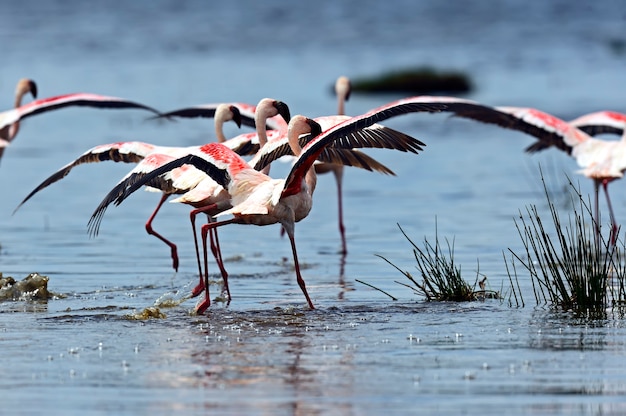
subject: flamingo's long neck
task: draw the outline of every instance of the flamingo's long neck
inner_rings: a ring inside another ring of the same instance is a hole
[[[222,143],[226,141],[227,139],[224,133],[223,128],[225,121],[227,121],[226,116],[227,112],[218,107],[216,111],[214,122],[217,142]]]
[[[261,106],[257,106],[255,113],[255,122],[256,132],[258,137],[260,150],[266,145],[268,141],[267,137],[266,126],[268,115],[267,109],[266,109]],[[266,175],[269,175],[270,167],[270,163],[261,170],[261,172]]]
[[[340,115],[344,115],[345,113],[345,100],[343,96],[339,95],[338,98],[338,109],[337,114]]]
[[[24,96],[29,90],[26,88],[24,88],[22,83],[19,83],[15,95],[14,107],[16,108],[20,107]],[[9,134],[8,141],[11,141],[17,134],[19,130],[20,124],[19,120],[11,125],[9,130]]]
[[[351,90],[351,84],[349,78],[344,76],[340,76],[337,80],[335,84],[335,92],[337,96],[338,100],[338,106],[337,115],[345,115],[345,103],[349,98]]]
[[[293,154],[298,158],[302,152],[302,149],[299,142],[299,135],[310,133],[310,128],[307,123],[303,121],[305,117],[299,118],[302,116],[295,116],[296,120],[292,119],[288,133],[288,142]],[[312,196],[316,186],[317,177],[313,163],[308,170],[304,179],[307,186],[308,193]]]

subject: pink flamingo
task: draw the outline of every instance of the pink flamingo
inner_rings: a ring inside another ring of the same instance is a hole
[[[350,149],[364,146],[359,137],[351,134],[382,120],[405,113],[422,111],[437,112],[446,109],[448,105],[440,103],[438,98],[425,100],[414,97],[412,99],[400,100],[378,108],[360,116],[350,118],[321,133],[321,126],[313,120],[302,116],[295,116],[289,123],[288,138],[292,151],[298,157],[286,179],[274,179],[254,169],[238,155],[223,145],[212,143],[202,147],[200,151],[166,164],[144,176],[133,181],[127,181],[123,190],[114,190],[112,198],[105,198],[106,205],[115,200],[118,205],[129,195],[144,184],[149,183],[160,175],[189,163],[206,173],[230,193],[232,208],[220,212],[217,216],[232,214],[234,218],[224,221],[205,224],[202,229],[203,234],[214,228],[233,223],[243,224],[264,225],[281,223],[290,239],[297,280],[310,308],[314,309],[300,271],[294,235],[295,223],[306,217],[312,206],[312,196],[316,182],[316,175],[313,166],[314,162],[325,150],[333,145]],[[206,298],[195,310],[200,314],[210,306],[207,283],[205,284]],[[310,140],[302,149],[300,142],[300,136],[308,133]],[[96,221],[100,216],[101,204],[91,218]],[[422,143],[414,139],[415,152],[421,148]]]
[[[600,234],[599,190],[601,185],[605,193],[611,222],[610,243],[615,244],[618,230],[608,191],[608,184],[613,181],[622,177],[626,167],[626,134],[622,135],[621,141],[610,141],[593,138],[590,134],[598,134],[608,132],[623,132],[626,116],[619,113],[605,111],[590,114],[568,122],[549,114],[533,108],[509,107],[496,107],[486,111],[469,111],[457,115],[488,123],[494,123],[504,127],[522,131],[540,139],[525,150],[531,154],[553,146],[572,156],[581,168],[580,173],[594,181],[594,219],[597,238]]]
[[[18,82],[16,90],[15,108],[4,112],[0,113],[0,159],[5,149],[15,138],[19,130],[21,120],[25,119],[34,115],[43,113],[54,110],[71,106],[83,106],[99,108],[109,108],[128,109],[132,108],[148,110],[156,114],[160,114],[157,110],[139,103],[120,98],[86,93],[77,93],[62,95],[36,100],[21,106],[22,97],[29,92],[36,98],[37,92],[37,87],[34,81],[27,79],[23,79]]]
[[[159,146],[143,142],[131,141],[133,142],[119,142],[95,146],[85,152],[77,158],[64,166],[47,178],[25,197],[19,205],[15,208],[14,213],[27,201],[40,191],[67,176],[74,167],[84,164],[108,161],[128,163],[139,163],[152,154],[168,155],[173,159],[188,154],[190,148]],[[180,193],[180,190],[168,190],[162,192],[161,198],[145,225],[147,233],[156,237],[170,247],[174,270],[178,270],[179,260],[176,245],[153,229],[152,223],[163,204],[172,193]],[[228,121],[233,121],[240,127],[242,118],[236,105],[221,105],[215,113],[215,130],[217,139],[220,143],[226,141],[223,131],[223,124]],[[256,153],[256,147],[249,147],[249,142],[242,139],[228,143],[235,152],[244,152],[249,149]],[[156,162],[154,158],[150,158],[146,164]]]
[[[338,211],[338,224],[342,247],[340,253],[345,256],[347,253],[347,247],[343,217],[342,190],[344,166],[343,164],[335,163],[316,163],[314,166],[317,174],[322,174],[332,172],[335,178],[337,189]],[[336,81],[334,90],[338,100],[338,106],[337,115],[345,115],[345,102],[349,99],[351,91],[351,84],[349,78],[341,75]]]
[[[228,208],[228,193],[209,177],[202,173],[188,167],[183,167],[173,172],[174,181],[153,183],[152,187],[162,191],[164,195],[159,204],[157,211],[170,194],[185,194],[174,201],[189,204],[195,208],[190,214],[199,272],[199,283],[192,291],[192,296],[196,296],[203,291],[205,281],[203,277],[195,226],[195,218],[198,213],[206,212],[209,218],[216,213],[213,206],[218,202],[220,207]],[[257,132],[239,135],[234,138],[221,142],[233,151],[246,154],[250,151],[256,152],[259,146],[250,146],[251,141],[257,141],[261,145],[266,142],[268,136],[272,137],[274,130],[266,131],[266,121],[271,120],[275,124],[277,115],[286,120],[290,119],[289,109],[285,103],[272,99],[266,98],[261,100],[255,109],[254,118]],[[198,149],[198,145],[186,148],[176,148],[170,151],[163,151],[162,146],[149,154],[132,170],[126,175],[114,189],[118,188],[120,184],[135,177],[144,175],[163,164]],[[213,232],[211,236],[211,249],[221,272],[224,283],[223,287],[230,301],[230,293],[228,285],[228,274],[224,268],[217,233]],[[216,128],[221,132],[222,118],[218,109],[215,114],[216,120]],[[96,226],[91,229],[94,236],[98,233],[100,221],[99,217]],[[221,106],[233,110],[233,105]],[[101,211],[100,216],[104,214],[107,203]],[[248,115],[241,119],[249,119]],[[217,137],[223,137],[222,133]]]

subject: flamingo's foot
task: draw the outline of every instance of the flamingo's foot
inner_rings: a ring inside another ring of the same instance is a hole
[[[205,290],[205,285],[203,279],[200,279],[200,283],[197,283],[199,284],[195,286],[191,293],[191,297],[193,298],[196,297]]]
[[[211,303],[210,298],[206,297],[205,298],[205,299],[197,305],[195,309],[195,313],[199,315],[204,313],[207,310]]]

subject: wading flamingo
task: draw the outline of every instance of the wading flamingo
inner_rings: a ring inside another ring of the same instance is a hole
[[[173,173],[177,181],[165,183],[155,183],[151,188],[155,188],[163,192],[163,196],[157,208],[157,211],[170,194],[184,194],[182,198],[178,198],[175,202],[182,202],[194,207],[190,214],[199,273],[199,283],[192,291],[192,296],[196,296],[203,291],[205,281],[203,277],[195,224],[195,218],[198,213],[206,212],[210,221],[212,215],[218,212],[212,206],[219,202],[223,209],[230,207],[228,193],[209,177],[195,169],[184,167]],[[222,142],[226,146],[237,153],[246,155],[257,152],[259,145],[267,141],[267,136],[272,137],[274,130],[266,131],[266,123],[269,119],[275,125],[277,116],[289,121],[290,117],[289,109],[284,102],[264,97],[255,108],[254,121],[257,131],[253,133],[243,134]],[[190,147],[166,149],[162,147],[157,148],[143,159],[122,180],[131,177],[148,173],[162,164],[173,160],[199,148],[199,145]],[[217,232],[213,231],[210,236],[211,240],[211,250],[221,271],[224,284],[224,290],[230,300],[230,293],[228,285],[228,275],[224,267],[218,240]],[[225,116],[220,116],[220,109],[226,108],[239,115],[238,104],[221,105],[215,113],[216,121],[216,132],[219,138],[224,138],[221,127]],[[257,141],[257,145],[251,145],[251,141]],[[242,120],[250,118],[248,114]],[[155,218],[156,211],[150,218]],[[96,228],[94,235],[98,232]]]
[[[342,189],[344,166],[343,164],[321,163],[316,163],[314,166],[317,174],[322,174],[332,172],[335,178],[337,189],[338,213],[338,224],[342,247],[340,253],[345,256],[347,253],[347,247],[343,217]],[[334,90],[337,97],[338,103],[337,115],[345,115],[345,102],[349,99],[351,91],[351,84],[349,78],[341,75],[336,81]]]
[[[117,205],[138,188],[175,168],[190,164],[204,171],[229,192],[233,208],[220,212],[218,216],[233,214],[233,219],[204,225],[202,232],[231,223],[262,225],[281,223],[290,239],[297,280],[310,308],[315,309],[301,275],[297,254],[294,233],[295,223],[306,217],[312,206],[312,195],[316,182],[316,175],[313,166],[314,162],[330,144],[341,145],[349,149],[363,146],[353,142],[359,139],[353,133],[384,119],[411,112],[438,112],[447,108],[447,105],[433,100],[406,99],[397,101],[378,108],[360,116],[349,118],[320,134],[322,128],[314,120],[301,116],[294,117],[289,124],[288,135],[292,151],[297,157],[286,179],[274,179],[254,169],[240,157],[223,145],[212,143],[202,147],[201,152],[192,154],[164,165],[146,175],[130,178],[123,186],[113,190],[96,210],[90,221],[91,226],[96,226],[101,216],[101,210],[114,201]],[[210,299],[207,292],[206,300],[195,308],[198,313],[205,311],[210,305]],[[311,138],[305,146],[301,148],[299,137],[308,133]],[[422,143],[414,139],[415,143],[414,153],[421,149]]]
[[[511,107],[496,107],[488,111],[473,111],[456,115],[488,123],[493,123],[530,134],[540,140],[527,147],[526,152],[534,153],[550,147],[556,147],[574,158],[581,168],[580,173],[594,181],[594,216],[596,235],[599,241],[601,224],[599,206],[599,190],[601,185],[605,193],[611,222],[610,243],[615,245],[618,229],[608,191],[608,183],[623,177],[623,173],[626,169],[626,134],[618,141],[610,141],[593,138],[590,134],[615,133],[622,131],[626,122],[626,116],[619,113],[605,111],[590,114],[568,122],[549,114],[533,108]]]
[[[20,105],[23,96],[30,91],[34,98],[37,94],[37,87],[33,80],[26,79],[22,79],[18,84],[16,91],[15,108],[4,112],[0,113],[0,159],[5,149],[11,142],[15,138],[20,126],[20,121],[34,115],[66,107],[75,106],[82,106],[99,108],[136,109],[142,109],[150,111],[158,115],[160,114],[157,110],[139,103],[121,98],[85,93],[76,93],[57,96],[36,100],[24,105]]]
[[[155,154],[169,156],[171,160],[187,155],[192,147],[181,147],[157,146],[149,143],[133,141],[131,142],[121,142],[99,145],[88,150],[71,162],[61,168],[46,179],[27,195],[21,203],[15,208],[14,213],[26,202],[37,193],[68,175],[73,168],[82,164],[108,161],[128,163],[140,163],[143,169],[155,168],[158,158],[150,158],[146,163],[142,163],[147,156]],[[159,202],[144,226],[148,234],[156,237],[170,247],[173,268],[177,271],[179,266],[179,259],[176,245],[153,229],[152,222],[163,204],[171,194],[186,192],[183,190],[169,189],[163,191]],[[233,120],[240,128],[242,121],[238,108],[234,105],[220,105],[215,113],[215,131],[218,142],[226,142],[223,130],[223,123]],[[233,151],[246,155],[255,153],[259,146],[250,146],[248,138],[242,136],[240,139],[231,141],[229,145]],[[148,188],[148,190],[159,191],[154,189]]]

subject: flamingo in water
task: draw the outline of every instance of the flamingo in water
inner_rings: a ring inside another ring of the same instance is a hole
[[[273,179],[267,175],[254,169],[238,155],[223,145],[212,143],[202,147],[200,151],[168,163],[143,176],[127,182],[124,188],[114,190],[109,201],[102,201],[106,205],[116,198],[119,203],[138,188],[173,169],[189,164],[205,172],[230,193],[232,207],[216,215],[220,216],[232,214],[233,218],[223,221],[205,224],[203,228],[203,233],[211,229],[234,223],[242,224],[265,225],[280,223],[289,237],[293,255],[297,280],[310,308],[314,308],[300,271],[294,235],[295,223],[306,217],[312,208],[312,196],[316,183],[316,175],[313,166],[315,160],[332,144],[340,144],[347,141],[344,146],[348,148],[359,147],[350,142],[355,139],[350,135],[379,121],[402,114],[421,111],[436,112],[446,109],[448,105],[431,100],[424,101],[411,99],[394,102],[371,111],[363,115],[349,118],[322,133],[320,125],[312,119],[301,116],[293,117],[289,124],[288,139],[292,151],[297,157],[286,179]],[[200,314],[210,306],[210,299],[207,292],[206,300],[195,309]],[[301,147],[299,137],[307,133],[311,138],[305,146]],[[91,218],[97,220],[100,216],[101,205]]]
[[[273,125],[280,125],[282,120],[290,120],[289,108],[281,101],[265,98],[260,101],[256,107],[240,103],[218,105],[214,111],[216,131],[218,142],[223,144],[239,154],[246,155],[257,151],[260,143],[267,141],[267,136],[272,134],[273,130],[267,131],[266,124]],[[174,194],[184,194],[182,198],[178,198],[175,202],[183,202],[194,207],[190,214],[199,273],[199,284],[192,291],[192,296],[196,296],[203,291],[204,285],[195,224],[196,215],[203,212],[214,213],[212,209],[206,209],[202,207],[222,201],[228,201],[228,194],[214,181],[201,172],[184,167],[173,173],[179,180],[169,183],[155,183],[147,189],[160,190],[163,195],[155,211],[150,218],[150,223],[168,196]],[[165,163],[196,150],[201,146],[182,147],[154,147],[122,180],[147,173]],[[225,121],[230,119],[233,114],[238,121],[241,114],[239,107],[244,108],[240,124],[256,125],[256,133],[245,133],[228,140],[223,136],[222,126]],[[221,272],[224,283],[223,287],[229,299],[228,274],[224,268],[217,233],[210,234],[211,240],[211,249]],[[178,259],[175,245],[168,241],[176,267],[178,266]],[[94,231],[94,235],[98,233],[99,221],[98,226]],[[56,174],[66,171],[63,169]],[[105,214],[103,208],[101,215]]]
[[[24,95],[30,92],[35,99],[37,95],[37,86],[35,82],[26,78],[19,81],[16,88],[15,103],[15,108],[4,112],[0,113],[0,159],[6,147],[15,139],[20,127],[20,121],[34,115],[70,106],[83,106],[99,108],[131,108],[148,110],[158,115],[161,115],[157,110],[142,104],[122,98],[86,93],[77,93],[55,96],[43,99],[36,100],[24,105],[20,105]]]
[[[549,114],[533,108],[515,107],[497,107],[489,108],[482,106],[469,111],[459,112],[457,115],[487,123],[491,123],[530,134],[539,140],[525,149],[530,153],[541,151],[549,147],[555,147],[573,157],[581,168],[580,173],[594,181],[594,219],[596,231],[596,238],[600,238],[599,188],[603,188],[605,194],[610,216],[611,228],[609,241],[612,245],[616,243],[618,229],[608,191],[608,183],[623,177],[623,173],[626,169],[626,134],[618,141],[608,141],[595,138],[591,135],[605,133],[623,133],[626,120],[626,115],[618,113],[606,111],[589,114],[568,122]]]
[[[128,163],[139,163],[144,166],[141,162],[151,155],[162,155],[169,156],[172,160],[187,154],[193,147],[183,147],[157,146],[149,143],[134,141],[98,145],[88,150],[71,162],[65,165],[43,181],[23,199],[21,203],[15,208],[14,213],[27,201],[40,191],[67,176],[73,168],[82,164],[108,161]],[[233,104],[224,104],[217,107],[215,113],[215,131],[218,142],[225,142],[226,138],[223,132],[223,123],[233,121],[240,127],[242,123],[242,118],[237,106]],[[177,190],[162,191],[162,197],[145,225],[147,233],[156,237],[170,247],[173,267],[177,272],[179,265],[177,246],[152,228],[152,223],[163,204],[172,193],[181,193]],[[242,136],[239,140],[229,141],[229,146],[235,151],[241,154],[256,153],[258,146],[250,146],[250,139]],[[147,159],[149,163],[158,163],[157,157]],[[153,187],[146,189],[154,191]]]

